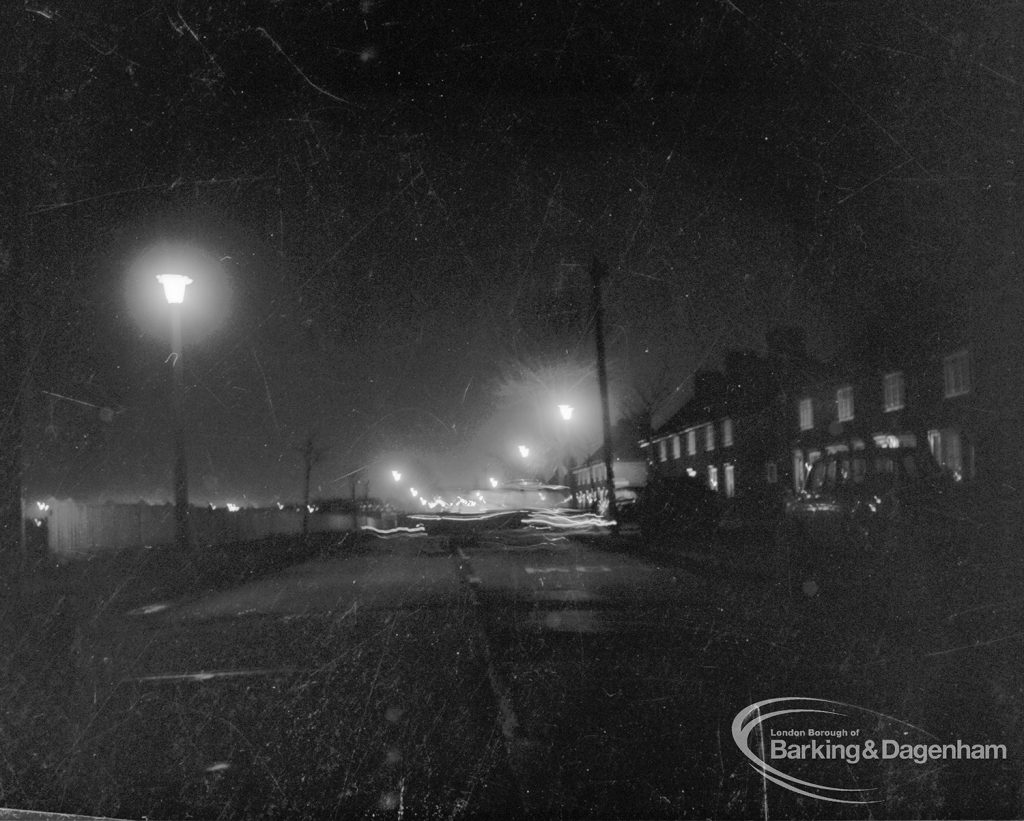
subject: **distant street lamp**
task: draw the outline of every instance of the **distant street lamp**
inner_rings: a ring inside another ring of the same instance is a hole
[[[520,444],[518,447],[518,451],[521,457],[524,459],[528,458],[530,454],[530,449],[527,445]]]
[[[162,274],[155,277],[163,287],[166,299],[170,307],[171,327],[172,393],[174,423],[174,489],[175,511],[175,544],[183,550],[190,546],[189,529],[189,501],[185,439],[183,361],[182,327],[181,314],[187,286],[194,281],[183,274]]]
[[[558,407],[561,417],[565,421],[569,421],[573,418],[574,409],[573,405],[563,404],[559,404]]]
[[[392,470],[391,473],[393,480],[397,483],[401,481],[402,475],[401,471],[396,470]]]

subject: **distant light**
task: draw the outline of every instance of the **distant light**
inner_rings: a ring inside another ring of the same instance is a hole
[[[563,420],[567,421],[571,420],[574,412],[574,407],[570,405],[566,404],[559,404],[558,409]]]
[[[44,512],[49,510],[50,506],[45,502],[41,501],[37,501],[36,504],[38,510]]]
[[[529,447],[525,445],[519,445],[518,448],[519,455],[523,458],[528,458],[530,451]]]
[[[692,477],[696,477],[697,473],[695,469],[691,467],[692,468],[687,468],[687,472],[688,476]]]
[[[163,286],[167,302],[171,304],[181,304],[184,302],[186,287],[194,282],[190,277],[179,274],[160,274],[155,277]]]
[[[306,505],[307,509],[309,513],[313,513],[317,510],[316,506],[312,505]]]
[[[237,512],[239,509],[239,505],[232,503],[227,503],[226,506],[229,512]]]
[[[401,481],[402,475],[401,471],[396,470],[392,470],[391,473],[393,479],[396,483]]]
[[[278,502],[277,503],[276,502],[278,510],[282,510],[284,509],[284,505],[282,503]]]
[[[419,495],[417,489],[413,488],[410,488],[410,494],[412,497],[416,497]]]
[[[497,488],[499,483],[497,479],[496,479],[492,477],[488,480],[492,488]]]

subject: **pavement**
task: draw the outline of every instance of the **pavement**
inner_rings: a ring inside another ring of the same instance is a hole
[[[750,561],[725,561],[706,546],[686,545],[653,558],[636,539],[524,529],[368,539],[350,553],[308,562],[231,590],[109,614],[91,637],[94,664],[80,672],[93,692],[72,718],[68,757],[55,778],[62,799],[36,809],[85,811],[118,817],[542,817],[546,818],[867,817],[863,811],[809,801],[760,779],[732,741],[729,728],[736,713],[761,698],[802,695],[839,699],[913,720],[937,733],[983,733],[995,740],[1015,739],[1021,724],[1005,707],[1021,686],[1010,639],[987,645],[942,645],[936,635],[913,647],[887,642],[877,625],[849,625],[849,610],[822,602],[794,603]],[[888,785],[885,801],[870,808],[871,818],[927,814],[930,801],[952,817],[986,796],[994,815],[1012,816],[1015,799],[1003,772],[965,770],[913,784]]]

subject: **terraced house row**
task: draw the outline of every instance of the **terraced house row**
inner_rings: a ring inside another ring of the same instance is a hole
[[[767,354],[736,350],[726,354],[722,371],[698,371],[691,399],[641,443],[653,473],[696,477],[727,498],[771,506],[802,489],[811,465],[830,451],[901,445],[928,448],[936,461],[955,481],[1005,495],[1020,492],[1024,347],[1021,342],[1021,321],[1011,306],[1020,304],[1019,289],[1009,303],[1004,293],[978,292],[965,305],[963,321],[952,323],[946,332],[893,350],[821,363],[807,355],[803,331],[793,328],[776,329],[767,335]]]

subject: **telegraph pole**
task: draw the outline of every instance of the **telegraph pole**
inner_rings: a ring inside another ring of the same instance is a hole
[[[603,453],[606,475],[605,480],[608,500],[607,515],[617,528],[617,508],[615,492],[611,427],[603,327],[602,280],[607,277],[607,269],[594,257],[591,267],[591,279],[594,310],[595,334],[598,376],[602,413],[603,443]]]
[[[41,77],[33,49],[49,46],[45,53],[53,54],[52,30],[49,42],[35,36],[22,4],[12,4],[0,11],[0,23],[7,31],[5,54],[0,59],[0,84],[6,89],[0,109],[0,143],[5,147],[0,153],[0,250],[7,259],[0,259],[0,268],[7,296],[0,305],[0,359],[3,363],[3,372],[0,376],[0,407],[4,408],[0,428],[0,452],[4,453],[0,467],[0,560],[24,567],[27,560],[23,491],[24,469],[24,426],[29,378],[29,363],[25,340],[26,322],[25,317],[29,235],[28,190],[33,168],[32,157],[33,129],[37,128],[39,119],[33,82]]]

